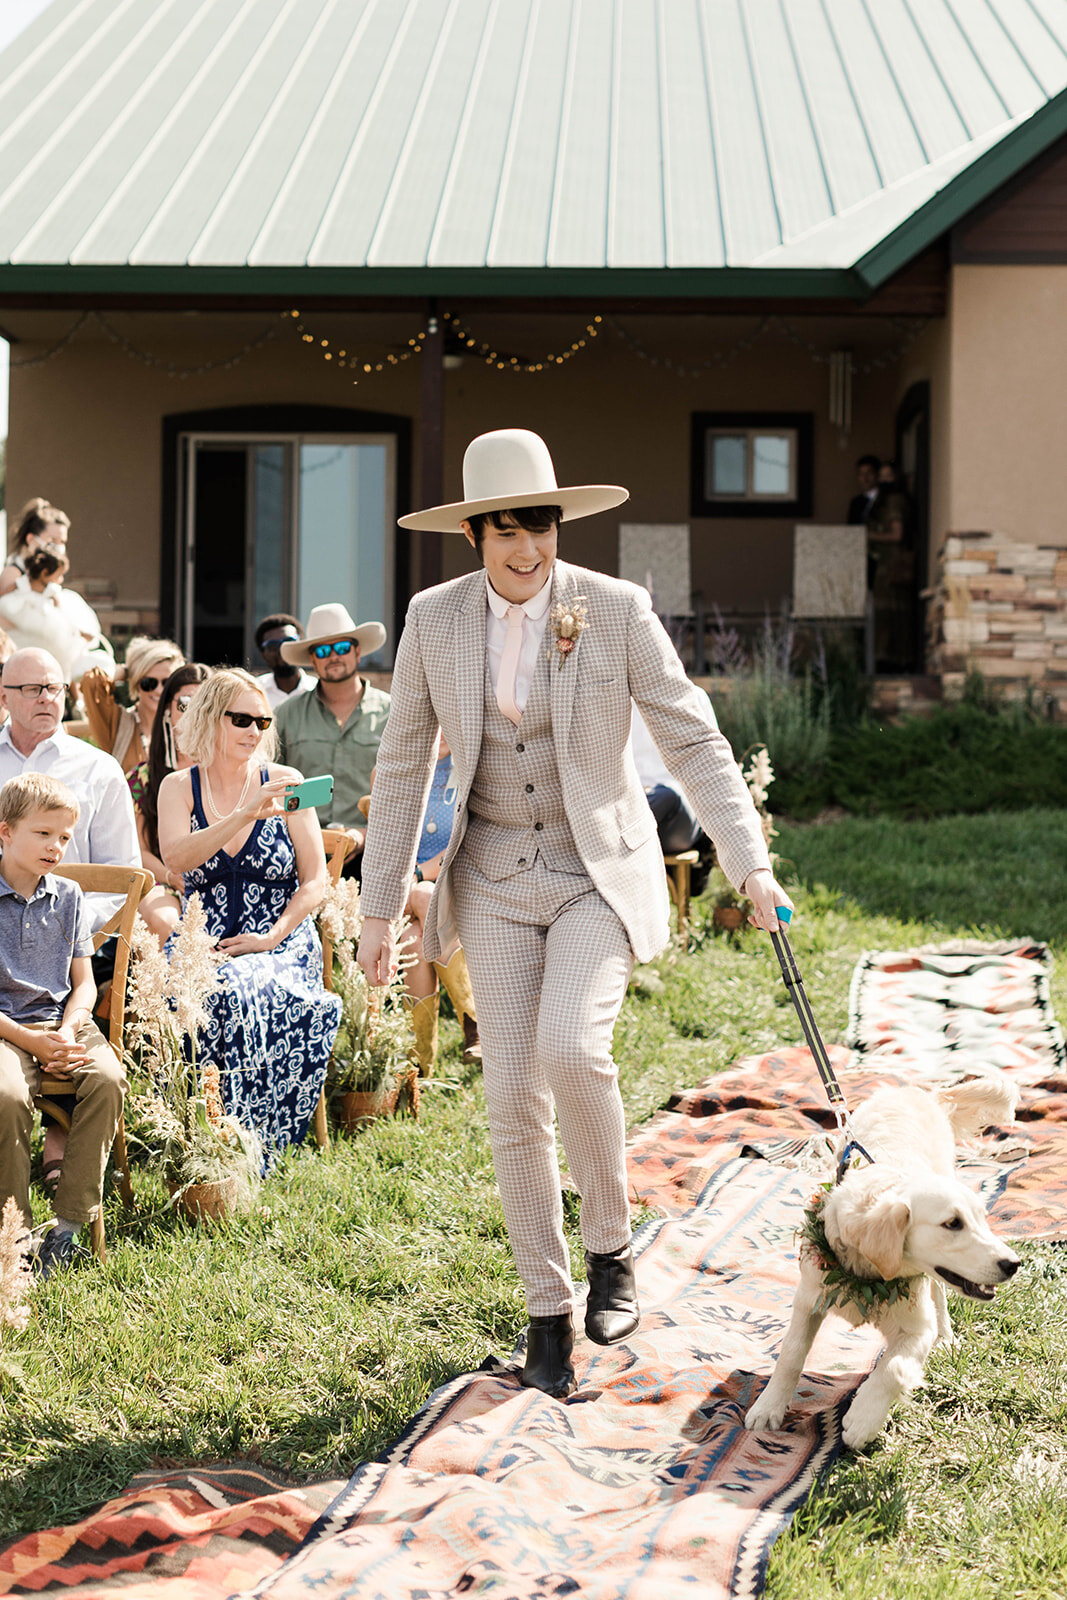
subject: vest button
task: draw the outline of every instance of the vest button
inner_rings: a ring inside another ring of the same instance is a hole
[[[529,794],[534,792],[534,785],[528,782],[525,787],[525,792]]]
[[[525,749],[524,743],[518,743],[515,747],[517,753],[523,753]]]
[[[534,824],[535,831],[542,831],[544,826],[543,822],[539,821]]]

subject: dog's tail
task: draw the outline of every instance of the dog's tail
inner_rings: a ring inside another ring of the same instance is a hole
[[[989,1073],[938,1089],[937,1096],[949,1119],[957,1140],[978,1136],[986,1127],[1006,1125],[1014,1122],[1020,1092],[1017,1085],[1000,1073]]]

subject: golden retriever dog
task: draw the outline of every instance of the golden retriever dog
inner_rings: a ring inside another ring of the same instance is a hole
[[[1018,1090],[1001,1077],[987,1077],[931,1092],[915,1088],[885,1088],[860,1105],[852,1120],[856,1138],[873,1160],[850,1168],[825,1198],[820,1217],[833,1264],[806,1237],[800,1253],[801,1275],[790,1321],[771,1379],[744,1419],[749,1431],[779,1431],[817,1331],[829,1310],[856,1325],[869,1321],[883,1333],[887,1345],[875,1369],[858,1388],[843,1422],[843,1440],[855,1450],[880,1432],[895,1401],[921,1384],[926,1359],[937,1340],[951,1340],[945,1285],[973,1300],[986,1301],[1019,1269],[1019,1256],[991,1232],[980,1199],[954,1176],[956,1142],[993,1125],[1013,1122]]]

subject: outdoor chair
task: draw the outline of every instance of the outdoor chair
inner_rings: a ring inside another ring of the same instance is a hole
[[[700,860],[699,852],[694,849],[664,856],[668,890],[677,910],[677,921],[678,933],[684,945],[688,945],[692,869]]]
[[[322,836],[330,881],[333,885],[339,881],[350,842],[349,835],[342,829],[322,828]],[[314,1134],[318,1148],[325,1150],[329,1145],[325,1088],[321,1091],[314,1115]],[[333,942],[320,927],[323,958],[323,982],[326,989],[332,993]]]
[[[54,868],[55,874],[76,881],[85,892],[125,896],[123,906],[94,934],[94,949],[99,949],[108,938],[117,934],[117,950],[113,977],[97,1004],[106,997],[109,1042],[119,1060],[123,1060],[126,991],[132,931],[141,900],[155,884],[153,874],[144,868],[80,863]],[[69,1133],[72,1117],[65,1103],[71,1098],[71,1080],[43,1073],[33,1105]],[[133,1206],[133,1192],[128,1169],[124,1119],[120,1114],[112,1149],[123,1204],[128,1208]],[[106,1257],[102,1208],[89,1228],[92,1249],[102,1262]]]

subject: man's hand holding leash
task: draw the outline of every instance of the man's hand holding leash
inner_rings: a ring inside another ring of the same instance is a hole
[[[742,887],[742,892],[752,901],[753,911],[750,921],[756,926],[768,932],[779,932],[780,926],[777,911],[778,906],[793,910],[793,903],[788,895],[778,883],[770,869],[762,868],[750,872]]]

